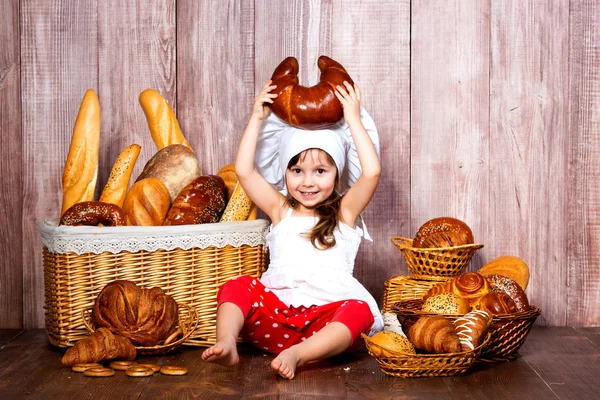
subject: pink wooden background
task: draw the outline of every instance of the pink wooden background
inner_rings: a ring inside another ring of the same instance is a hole
[[[255,94],[283,58],[292,55],[299,59],[303,84],[313,84],[318,80],[317,57],[323,53],[341,62],[364,91],[364,105],[374,117],[380,133],[383,175],[376,195],[365,216],[376,242],[362,246],[354,273],[380,301],[385,279],[408,272],[401,256],[389,239],[393,236],[413,236],[420,225],[430,218],[445,215],[461,218],[472,227],[477,242],[486,244],[473,260],[471,270],[502,254],[515,254],[528,262],[532,278],[527,292],[531,302],[544,310],[537,323],[550,325],[598,326],[600,319],[600,6],[594,0],[411,0],[285,0],[149,0],[141,2],[96,1],[4,0],[0,6],[0,130],[3,139],[0,181],[0,211],[2,215],[0,247],[0,328],[44,327],[43,269],[37,224],[41,219],[58,216],[61,198],[60,181],[76,115],[86,88],[96,89],[102,109],[99,191],[104,185],[113,162],[122,148],[134,142],[143,146],[135,176],[155,151],[137,96],[146,88],[155,88],[172,104],[185,134],[199,156],[203,171],[211,174],[232,161]]]

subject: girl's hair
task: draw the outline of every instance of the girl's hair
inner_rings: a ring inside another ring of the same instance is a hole
[[[333,232],[338,223],[338,215],[342,197],[336,189],[331,194],[328,198],[316,207],[315,213],[319,220],[312,230],[307,235],[310,239],[311,243],[317,248],[325,250],[335,246],[336,242]],[[287,168],[288,169],[297,164],[300,159],[304,160],[307,156],[309,149],[302,152],[294,156],[289,162]],[[288,190],[286,202],[293,210],[298,205],[298,201],[290,195]],[[334,160],[327,152],[320,150],[327,158],[332,165],[336,165]],[[339,187],[339,172],[336,167],[335,188]]]

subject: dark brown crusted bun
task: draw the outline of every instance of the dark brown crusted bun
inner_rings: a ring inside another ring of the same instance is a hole
[[[462,221],[451,217],[440,217],[428,221],[422,225],[416,234],[413,243],[413,247],[418,248],[430,248],[451,247],[475,243],[472,232],[468,225]]]

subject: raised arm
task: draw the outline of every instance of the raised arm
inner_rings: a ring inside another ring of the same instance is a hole
[[[286,198],[277,191],[259,174],[254,165],[254,159],[258,137],[263,121],[269,114],[270,110],[264,103],[272,103],[274,98],[278,96],[270,92],[276,87],[269,81],[255,98],[250,118],[240,141],[235,162],[235,172],[241,185],[249,197],[256,205],[259,208],[269,216],[274,223],[279,222],[279,210]]]
[[[370,201],[378,185],[381,167],[374,144],[373,143],[360,119],[360,102],[361,96],[359,88],[356,84],[353,86],[344,81],[344,87],[338,85],[336,95],[342,104],[344,112],[344,118],[349,127],[357,152],[362,172],[358,179],[342,199],[340,210],[340,220],[348,225],[353,226],[357,218],[366,207]]]

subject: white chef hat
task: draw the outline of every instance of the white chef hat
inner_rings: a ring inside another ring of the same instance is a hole
[[[329,128],[320,130],[304,130],[291,126],[272,113],[264,121],[259,134],[255,156],[255,162],[258,172],[272,185],[283,194],[287,195],[287,189],[285,183],[285,174],[289,161],[296,155],[310,148],[317,148],[326,151],[334,160],[338,171],[342,194],[351,187],[361,174],[361,168],[355,145],[348,125],[343,119]],[[374,121],[365,109],[361,107],[360,112],[361,121],[374,145],[379,158],[380,155],[380,146],[378,133]],[[363,222],[364,237],[370,239],[365,227]]]

